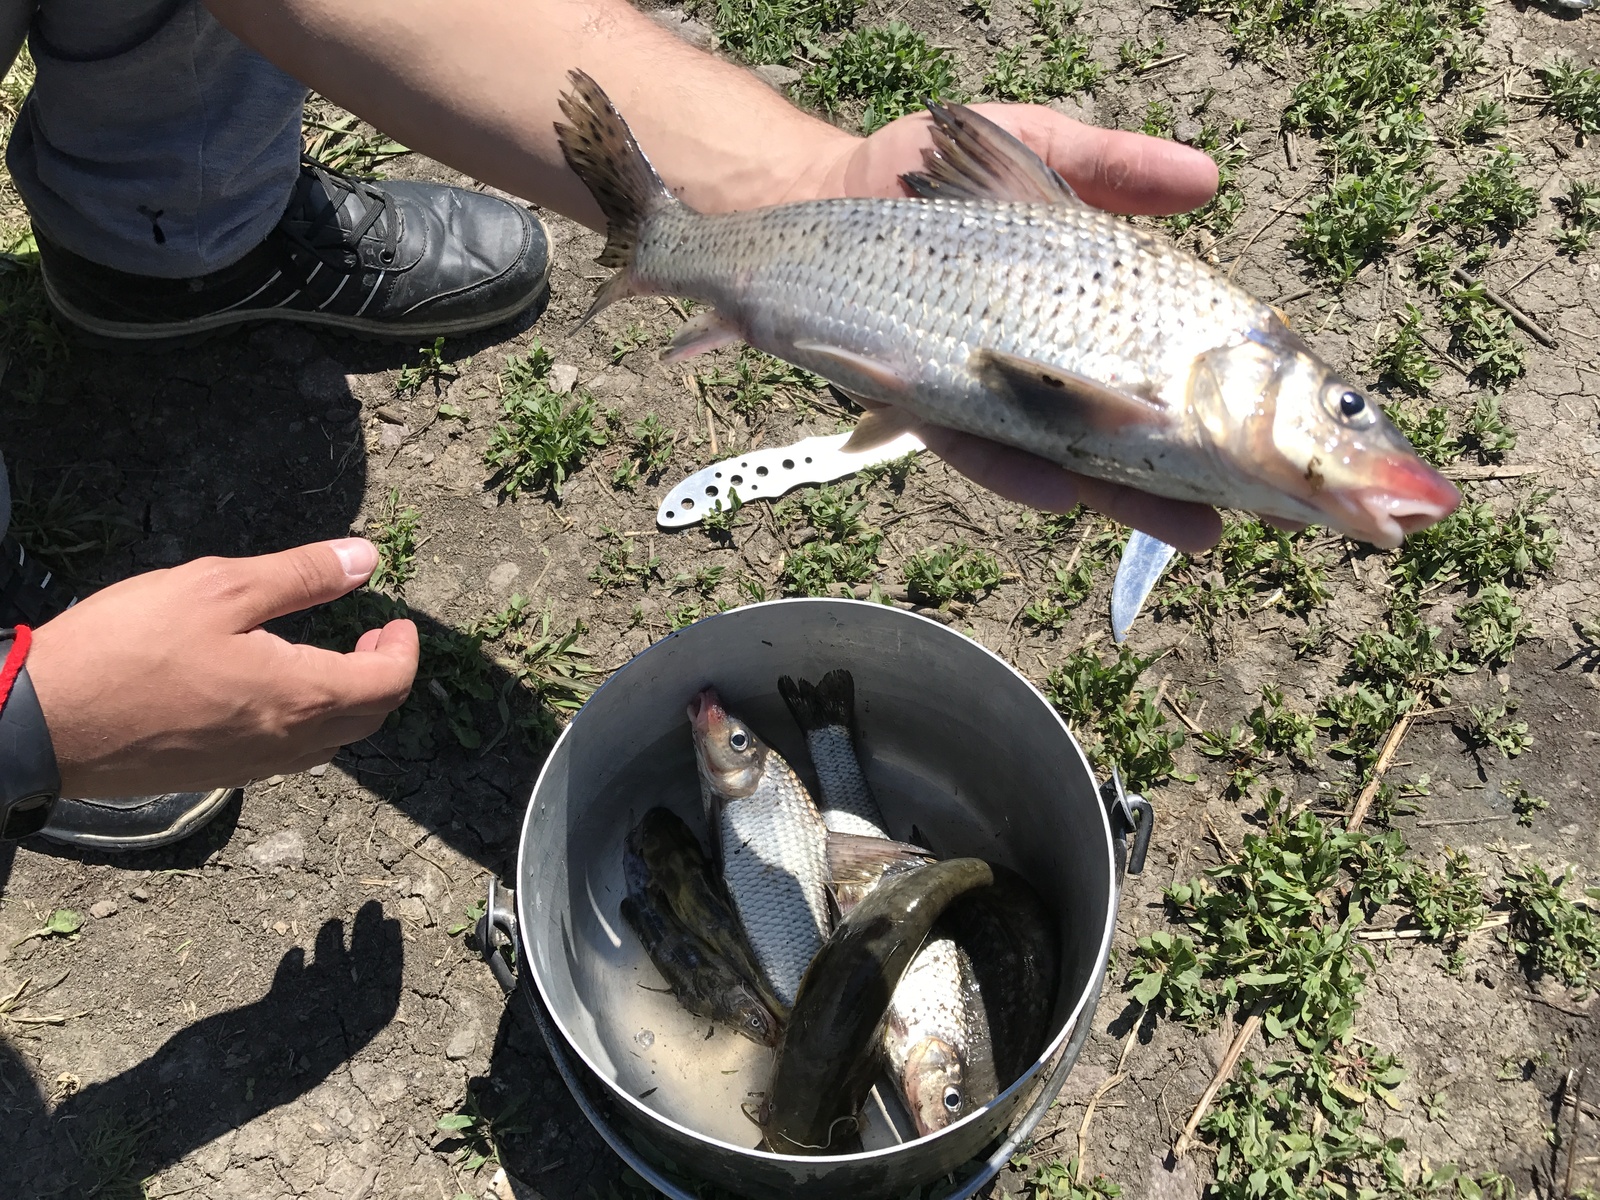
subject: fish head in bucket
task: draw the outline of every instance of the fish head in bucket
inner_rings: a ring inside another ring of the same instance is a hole
[[[742,720],[728,715],[714,687],[706,687],[697,692],[688,705],[698,771],[710,793],[724,799],[737,799],[751,794],[761,779],[769,749]]]

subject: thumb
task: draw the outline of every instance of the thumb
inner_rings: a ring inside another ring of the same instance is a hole
[[[372,543],[363,538],[346,538],[301,546],[274,554],[228,561],[223,569],[226,574],[224,593],[234,603],[241,631],[257,627],[266,621],[337,599],[364,583],[378,564],[378,551]]]

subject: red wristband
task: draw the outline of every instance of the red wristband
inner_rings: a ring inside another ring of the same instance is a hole
[[[2,711],[9,697],[16,679],[25,662],[31,646],[31,629],[25,625],[19,625],[14,628],[14,636],[3,665],[0,669],[0,711]]]

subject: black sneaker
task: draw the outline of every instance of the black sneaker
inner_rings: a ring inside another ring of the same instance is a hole
[[[46,838],[64,844],[110,852],[153,848],[183,839],[211,820],[240,789],[224,788],[204,792],[168,794],[150,797],[103,800],[57,799],[39,833]],[[69,608],[78,599],[72,589],[25,551],[14,536],[0,537],[0,627],[39,626]]]
[[[306,158],[286,214],[267,239],[234,265],[200,278],[172,280],[131,274],[104,267],[66,250],[35,229],[47,299],[64,321],[99,339],[130,343],[182,338],[249,322],[282,319],[370,336],[403,338],[460,334],[499,324],[523,311],[547,291],[550,241],[541,220],[521,206],[471,190],[419,182],[376,182],[343,175]]]

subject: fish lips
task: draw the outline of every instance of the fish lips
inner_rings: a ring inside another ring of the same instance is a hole
[[[1375,474],[1375,481],[1367,485],[1325,488],[1310,498],[1311,503],[1328,515],[1330,524],[1344,533],[1383,549],[1397,548],[1406,536],[1431,526],[1456,511],[1462,499],[1459,489],[1441,474],[1419,459],[1394,457],[1383,462]]]
[[[687,713],[696,732],[704,734],[726,720],[727,714],[714,687],[708,686],[695,695],[687,705]]]

